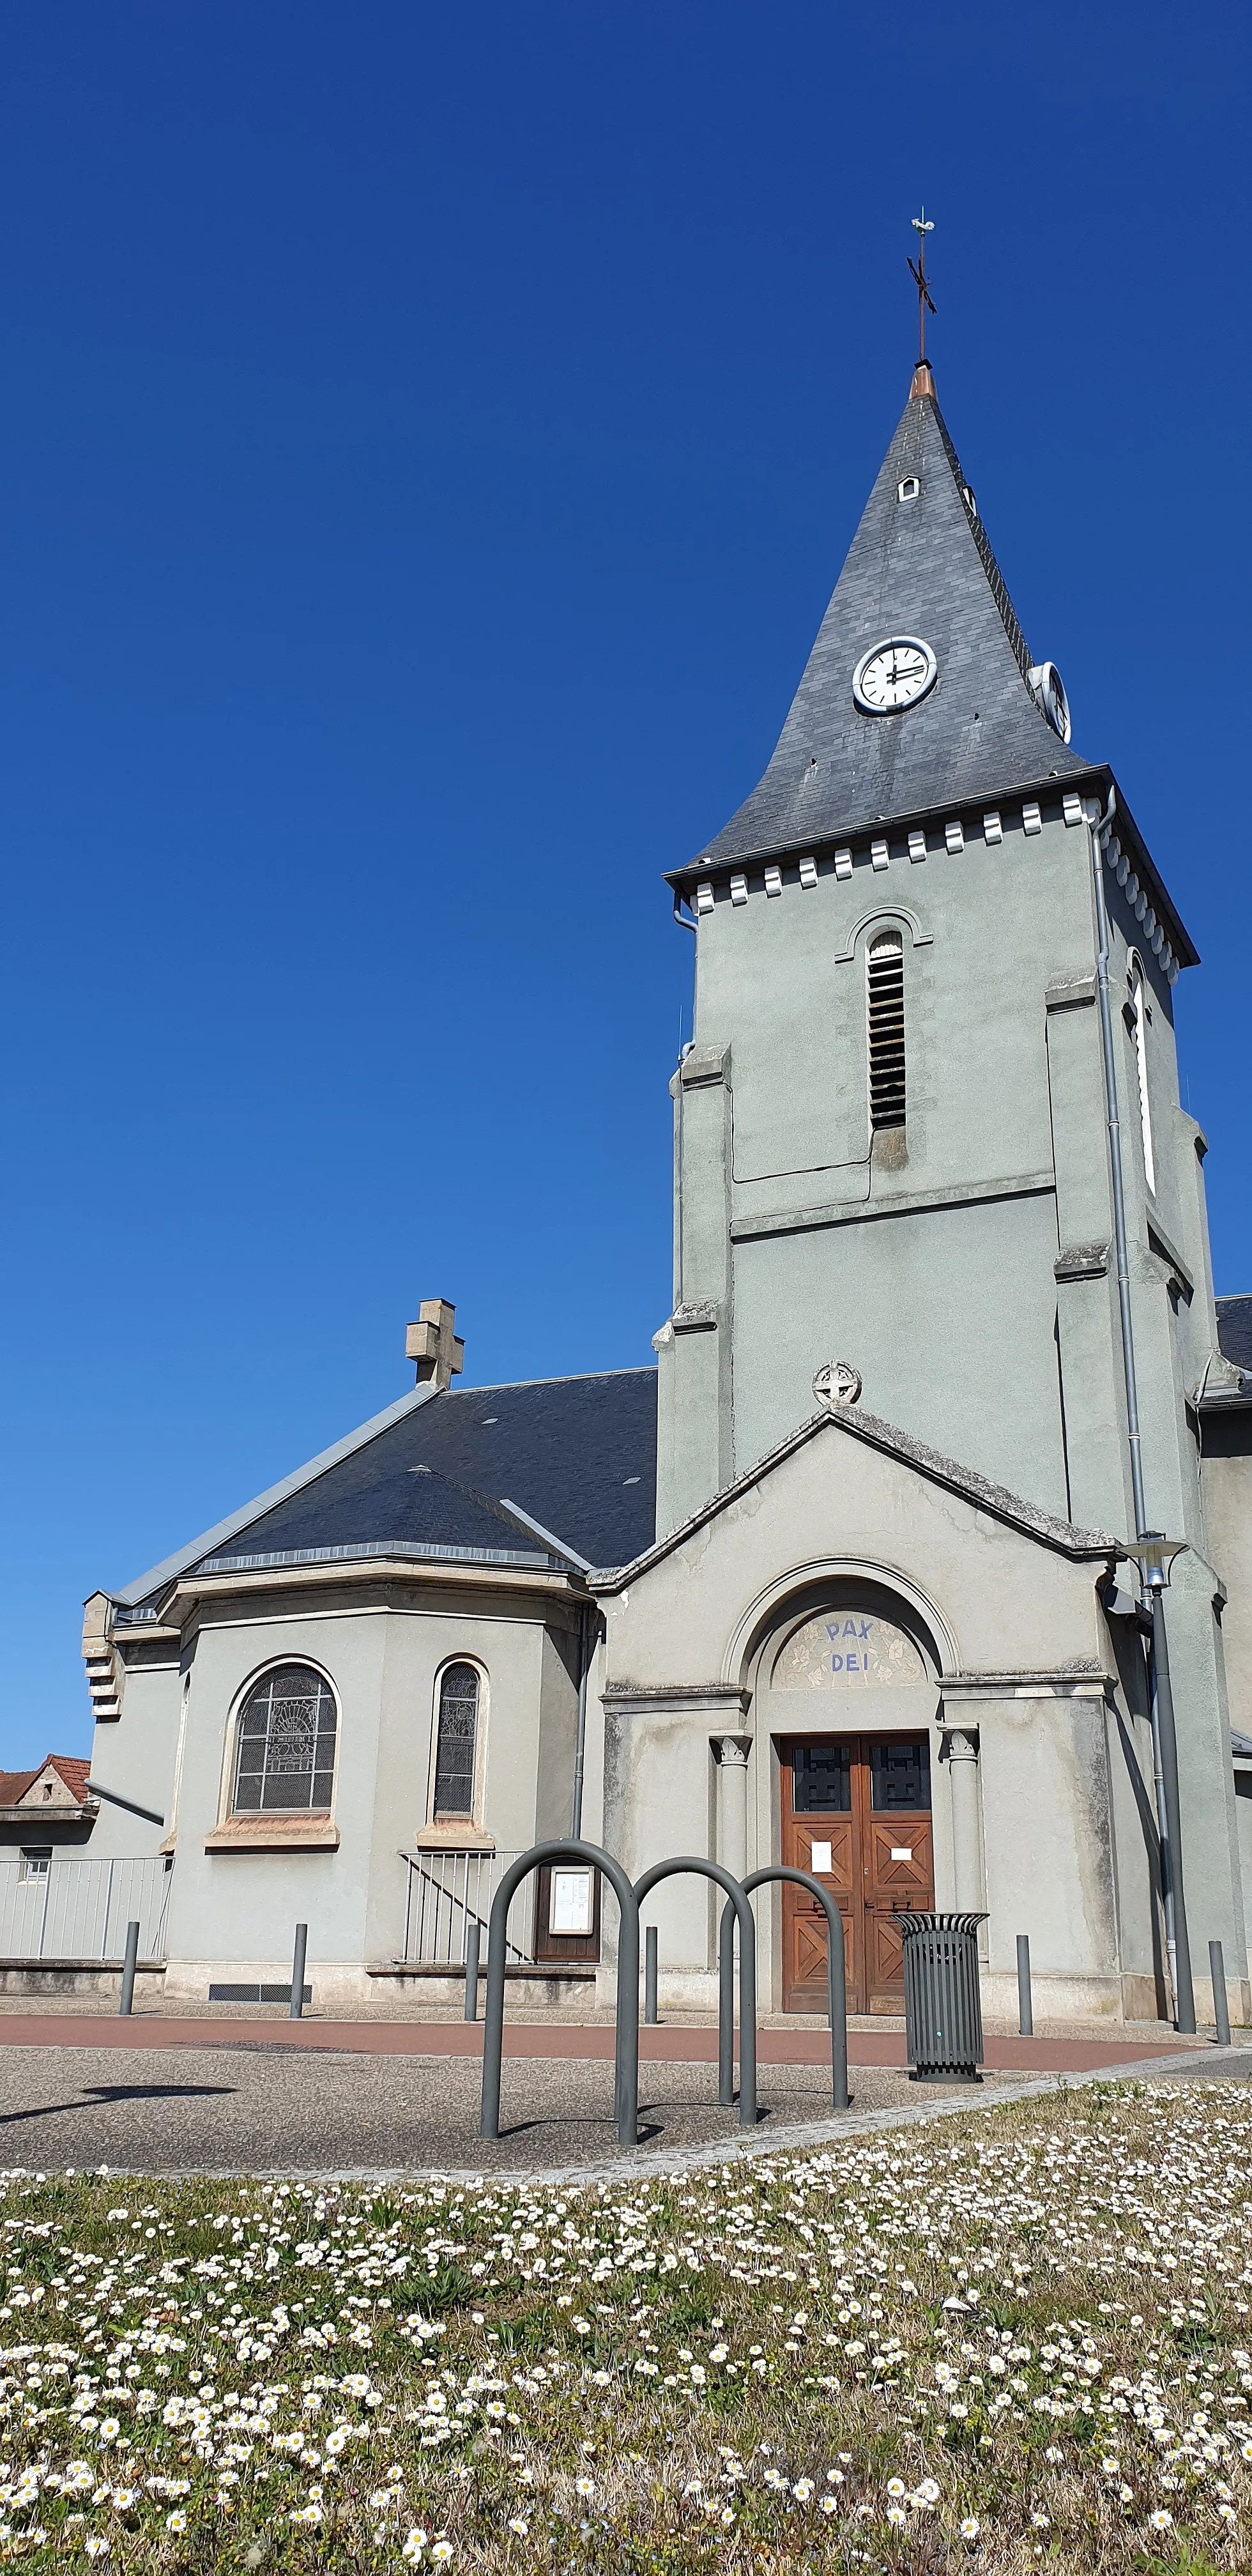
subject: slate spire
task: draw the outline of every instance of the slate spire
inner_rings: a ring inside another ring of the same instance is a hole
[[[1062,743],[1041,712],[1029,682],[1031,656],[938,405],[930,366],[919,360],[907,402],[858,527],[774,753],[760,783],[699,858],[717,864],[846,837],[873,825],[1010,796],[1017,791],[1096,778],[1093,768]],[[895,715],[866,715],[853,700],[852,675],[863,654],[879,642],[898,636],[922,637],[937,655],[937,679],[923,701]]]

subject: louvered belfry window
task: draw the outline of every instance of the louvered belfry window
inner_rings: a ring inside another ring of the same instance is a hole
[[[896,932],[883,932],[872,941],[867,956],[870,1119],[873,1130],[904,1128],[906,1116],[906,1083],[902,936]]]
[[[434,1820],[469,1819],[473,1813],[479,1686],[479,1675],[471,1664],[459,1662],[446,1666],[440,1684],[434,1808]]]

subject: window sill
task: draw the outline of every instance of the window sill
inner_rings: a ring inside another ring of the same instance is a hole
[[[436,1822],[425,1826],[417,1833],[414,1847],[422,1852],[463,1851],[492,1857],[496,1849],[495,1838],[470,1821]]]
[[[209,1853],[248,1850],[325,1850],[338,1848],[340,1838],[338,1829],[328,1815],[249,1814],[232,1818],[204,1837],[204,1850]]]

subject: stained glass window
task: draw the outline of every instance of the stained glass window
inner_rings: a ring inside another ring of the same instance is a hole
[[[334,1695],[323,1677],[311,1668],[295,1665],[273,1669],[249,1692],[239,1718],[233,1813],[330,1811],[333,1782],[337,1723]]]
[[[460,1662],[445,1667],[440,1687],[434,1806],[434,1820],[472,1818],[480,1676],[471,1664]]]

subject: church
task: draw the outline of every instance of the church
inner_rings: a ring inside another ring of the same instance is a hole
[[[287,1975],[295,1923],[309,1924],[309,1985],[320,2010],[446,2002],[504,1867],[537,1839],[580,1833],[640,1871],[684,1851],[743,1870],[788,1861],[822,1878],[840,1902],[851,2009],[901,2009],[900,1913],[937,1904],[981,1914],[985,2008],[1015,2011],[1016,1936],[1030,1936],[1036,2016],[1171,2017],[1156,1674],[1134,1550],[1146,1530],[1173,1544],[1164,1608],[1177,1743],[1178,1864],[1201,2020],[1212,2014],[1207,1942],[1222,1941],[1233,2019],[1249,2017],[1244,1861],[1252,1841],[1252,1297],[1214,1300],[1205,1205],[1205,1135],[1179,1103],[1172,994],[1198,956],[1110,767],[1076,751],[1061,673],[1030,650],[922,361],[762,780],[709,845],[668,877],[664,909],[694,948],[694,1034],[673,1075],[673,1309],[655,1334],[656,1367],[468,1389],[451,1304],[430,1298],[406,1338],[417,1380],[385,1411],[123,1588],[88,1601],[83,1645],[94,1710],[92,1855],[161,1861],[165,1997],[254,1997]],[[615,1911],[593,1872],[557,1866],[526,1883],[509,1918],[513,1991],[553,2006],[610,1997]],[[780,2014],[824,2009],[826,1918],[794,1887],[758,1898],[761,2006]],[[707,1883],[687,1878],[656,1891],[662,2009],[713,2004],[716,1913]]]

